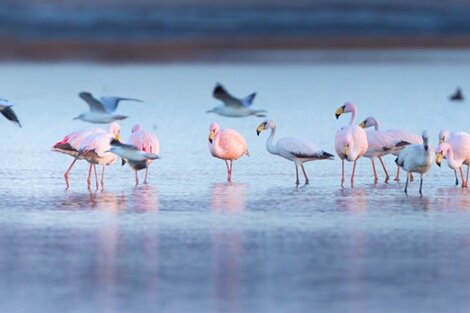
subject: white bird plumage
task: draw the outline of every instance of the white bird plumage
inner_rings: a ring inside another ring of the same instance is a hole
[[[337,109],[335,113],[337,120],[342,113],[352,113],[351,119],[349,124],[340,128],[336,133],[335,140],[335,151],[342,161],[342,170],[341,187],[344,187],[344,160],[350,161],[354,162],[351,177],[351,187],[353,187],[356,164],[357,160],[366,153],[368,146],[367,136],[364,129],[354,124],[355,119],[357,112],[357,108],[352,102],[347,102]]]
[[[220,129],[220,126],[214,122],[209,125],[209,149],[212,156],[224,160],[227,168],[227,181],[231,183],[233,161],[238,159],[244,155],[249,156],[247,144],[242,135],[233,129]]]
[[[271,129],[271,132],[266,141],[266,148],[269,153],[280,156],[295,163],[296,177],[296,185],[299,186],[299,178],[298,167],[300,166],[303,172],[305,180],[305,184],[308,184],[309,182],[303,163],[316,160],[333,159],[333,155],[315,147],[313,143],[305,139],[297,137],[288,137],[280,138],[276,144],[273,144],[273,140],[276,130],[276,125],[274,121],[270,120],[265,120],[256,129],[258,137],[260,132],[264,130]]]
[[[266,112],[265,110],[259,110],[254,108],[252,104],[257,93],[253,93],[244,98],[237,98],[233,96],[218,82],[213,91],[213,97],[223,102],[224,104],[220,106],[215,107],[211,110],[207,111],[207,113],[215,113],[222,116],[229,117],[245,117],[253,115],[259,117],[264,117]]]
[[[454,170],[455,174],[458,169],[460,172],[462,183],[462,188],[467,187],[468,185],[468,179],[470,160],[470,135],[465,132],[459,132],[453,133],[449,138],[449,134],[447,134],[447,138],[441,131],[440,136],[442,133],[443,141],[439,145],[437,149],[436,163],[440,166],[443,158],[445,158],[449,167]],[[467,165],[467,172],[466,179],[464,179],[462,168],[463,164]]]
[[[114,97],[115,96],[105,97],[101,97],[100,100],[94,98],[92,94],[88,92],[80,92],[79,97],[83,99],[89,106],[90,110],[81,114],[73,119],[80,119],[80,120],[92,123],[110,123],[114,121],[126,119],[128,116],[113,114],[117,108],[120,101],[133,101],[142,102],[141,100],[132,98]]]
[[[423,144],[413,144],[406,147],[401,151],[398,157],[395,161],[397,165],[407,172],[407,178],[404,191],[406,194],[409,180],[409,175],[414,172],[420,174],[420,184],[419,193],[422,195],[423,176],[431,167],[435,159],[435,153],[434,148],[428,144],[429,137],[426,129],[422,133]]]

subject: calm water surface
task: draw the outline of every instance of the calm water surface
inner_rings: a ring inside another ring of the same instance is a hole
[[[468,103],[448,103],[447,96],[459,84],[467,91],[470,63],[443,59],[439,62],[397,62],[260,65],[131,65],[63,64],[56,65],[0,64],[2,96],[17,103],[16,110],[24,126],[20,129],[0,119],[2,139],[0,170],[0,312],[13,312],[216,312],[467,312],[470,304],[470,192],[453,186],[453,173],[445,166],[432,168],[424,183],[424,197],[418,197],[418,183],[411,184],[409,197],[403,194],[404,182],[373,185],[369,160],[359,162],[355,188],[339,189],[340,160],[310,163],[306,166],[312,184],[295,188],[294,165],[265,152],[266,133],[257,138],[255,130],[261,118],[231,119],[205,114],[217,103],[210,95],[215,82],[222,81],[233,94],[245,95],[258,90],[256,105],[267,110],[278,125],[278,136],[297,135],[309,138],[332,153],[335,130],[350,121],[347,115],[335,120],[333,111],[346,100],[355,101],[359,108],[359,119],[373,114],[384,128],[404,128],[418,133],[427,128],[435,144],[441,127],[468,130]],[[76,95],[82,89],[101,95],[120,95],[142,98],[146,103],[122,103],[119,112],[131,116],[121,124],[123,137],[127,137],[134,122],[154,131],[160,138],[162,159],[152,164],[149,184],[135,187],[132,169],[117,164],[107,169],[105,191],[87,191],[85,180],[88,165],[79,162],[71,173],[71,188],[65,192],[62,174],[72,160],[67,156],[49,152],[50,146],[70,131],[94,126],[71,119],[87,108]],[[209,156],[207,146],[208,126],[213,121],[238,130],[247,138],[251,156],[234,163],[234,184],[225,183],[225,164]],[[391,156],[386,161],[390,172],[395,172]]]

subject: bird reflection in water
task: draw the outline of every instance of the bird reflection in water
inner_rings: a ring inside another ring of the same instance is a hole
[[[367,194],[365,189],[357,188],[352,189],[343,189],[337,192],[335,196],[337,205],[337,207],[349,212],[354,213],[364,213],[367,209]]]
[[[246,185],[239,183],[217,183],[212,186],[211,203],[212,210],[215,212],[228,212],[232,213],[243,212],[246,206]]]
[[[115,193],[102,191],[104,192],[73,193],[67,192],[62,202],[62,207],[69,210],[76,210],[91,209],[107,211],[117,211],[122,210],[126,208],[127,200],[126,196],[122,194],[116,195]]]
[[[147,184],[148,185],[140,185],[135,187],[133,193],[129,197],[128,205],[128,209],[134,212],[139,212],[143,213],[146,212],[159,211],[159,195],[158,188]]]
[[[243,262],[246,253],[245,240],[245,234],[238,228],[234,228],[226,227],[226,223],[221,223],[212,236],[212,275],[214,282],[213,296],[216,301],[216,311],[223,312],[238,312],[242,311],[240,305],[243,294],[243,288],[246,274]],[[220,213],[224,212],[233,213],[240,213],[244,211],[246,207],[246,186],[242,184],[219,183],[212,186],[211,205],[213,212]],[[235,216],[221,216],[221,218],[226,218],[231,219]]]

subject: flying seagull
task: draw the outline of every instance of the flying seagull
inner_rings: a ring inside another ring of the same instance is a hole
[[[22,127],[20,122],[18,118],[12,108],[13,104],[12,104],[8,101],[4,99],[0,99],[0,113],[7,119],[12,122],[16,124],[20,127]]]
[[[159,159],[160,158],[157,154],[143,151],[138,149],[135,145],[127,144],[122,143],[117,140],[111,140],[110,145],[111,143],[111,149],[108,150],[108,152],[111,152],[119,156],[123,159],[122,165],[124,165],[126,161],[129,162],[137,162],[151,160]]]
[[[207,111],[207,113],[215,113],[222,116],[231,117],[244,117],[253,115],[259,117],[265,117],[267,112],[264,110],[257,110],[252,106],[256,93],[253,93],[244,98],[237,98],[233,96],[218,82],[213,91],[213,97],[223,102],[224,104],[216,107],[211,110]]]
[[[88,92],[80,92],[79,97],[83,99],[90,106],[90,111],[85,112],[74,118],[75,119],[80,119],[80,120],[92,123],[110,123],[114,121],[126,119],[128,116],[113,114],[116,110],[120,101],[130,101],[143,102],[138,99],[118,97],[111,96],[107,97],[102,97],[99,99],[94,98],[92,94]]]

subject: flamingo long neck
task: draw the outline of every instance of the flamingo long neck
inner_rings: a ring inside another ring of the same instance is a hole
[[[378,121],[375,121],[374,126],[374,130],[378,131],[379,129],[379,125]]]
[[[353,107],[351,111],[351,116],[350,125],[354,125],[355,120],[357,112],[355,111],[357,111],[356,107],[353,106]]]
[[[456,169],[462,166],[462,162],[459,161],[461,160],[456,160],[455,157],[454,152],[452,147],[451,146],[448,150],[446,157],[449,167]]]
[[[219,145],[220,134],[220,130],[219,133],[218,131],[214,137],[212,144],[213,153],[216,155],[220,155],[223,152]]]
[[[267,150],[272,154],[277,154],[277,149],[275,145],[273,145],[273,139],[276,131],[276,127],[272,127],[274,128],[271,128],[271,132],[268,138],[267,137],[266,146]]]

